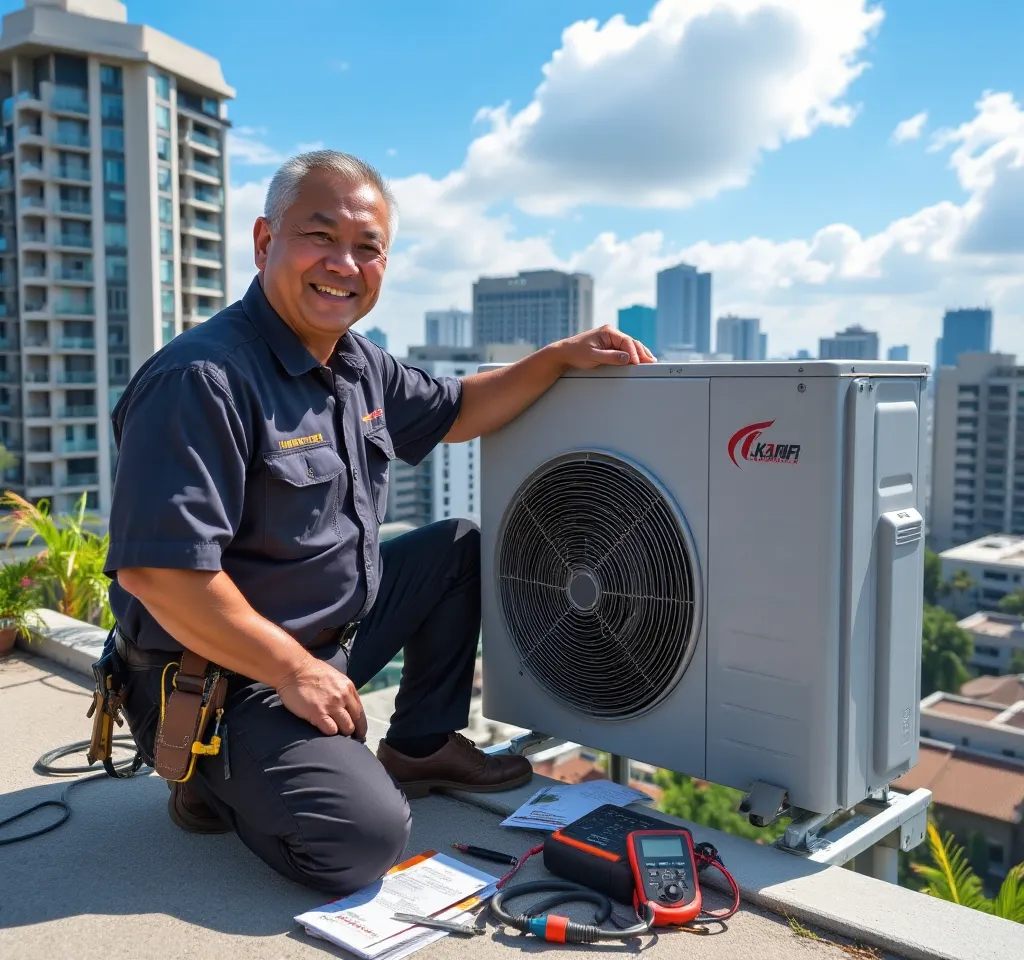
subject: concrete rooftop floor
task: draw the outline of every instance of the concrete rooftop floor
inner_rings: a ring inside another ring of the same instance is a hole
[[[274,875],[233,836],[203,837],[184,834],[173,826],[166,815],[167,786],[153,774],[126,781],[103,780],[76,788],[71,795],[72,817],[51,834],[0,849],[0,957],[21,960],[73,957],[77,960],[246,957],[261,960],[348,956],[330,945],[308,938],[292,917],[323,902],[324,898]],[[84,678],[46,660],[18,653],[0,662],[0,715],[3,719],[3,745],[0,754],[0,820],[40,800],[57,797],[68,780],[41,776],[32,767],[46,751],[89,736],[89,688]],[[664,958],[729,958],[735,960],[799,960],[812,957],[892,957],[882,951],[846,953],[838,936],[822,933],[828,943],[796,935],[785,919],[745,903],[726,929],[704,936],[668,931],[642,941],[642,948]],[[409,854],[425,849],[447,850],[455,839],[516,851],[531,846],[538,836],[499,827],[500,816],[465,802],[436,796],[413,803],[414,825]],[[524,952],[557,956],[574,952],[636,952],[636,945],[563,948],[489,927],[488,935],[470,941],[448,936],[418,953],[428,960],[473,956],[475,960],[495,960]],[[12,826],[7,834],[50,822],[59,811],[50,809]],[[540,864],[523,869],[521,879],[534,879],[544,874]],[[723,897],[713,890],[707,895],[712,908],[724,905]]]

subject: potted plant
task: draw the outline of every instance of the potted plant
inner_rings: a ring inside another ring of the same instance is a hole
[[[0,507],[8,511],[0,520],[0,526],[10,529],[9,543],[20,530],[30,530],[28,546],[40,540],[43,548],[37,559],[36,579],[40,587],[41,605],[73,618],[109,629],[113,623],[108,594],[110,580],[102,573],[109,545],[109,534],[100,535],[89,529],[89,524],[96,521],[85,510],[86,497],[83,493],[72,512],[58,517],[51,514],[49,501],[42,499],[35,505],[10,490],[0,496]]]
[[[37,573],[37,558],[29,558],[0,565],[0,658],[10,654],[19,635],[30,638],[30,628],[42,625],[42,621],[36,611],[40,604],[40,590],[35,577]]]

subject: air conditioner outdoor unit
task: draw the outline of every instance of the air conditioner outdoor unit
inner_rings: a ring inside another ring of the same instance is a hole
[[[918,755],[924,523],[922,398],[928,367],[904,362],[803,362],[655,364],[569,373],[522,416],[482,441],[483,711],[488,718],[739,789],[760,783],[784,789],[792,806],[821,814],[851,808],[914,766]]]

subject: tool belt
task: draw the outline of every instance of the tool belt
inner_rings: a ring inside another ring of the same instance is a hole
[[[90,766],[100,759],[109,776],[116,778],[126,778],[134,776],[142,766],[143,758],[139,750],[128,769],[118,771],[113,764],[112,755],[115,724],[122,727],[123,721],[121,714],[123,680],[117,668],[113,643],[114,630],[110,632],[100,660],[92,665],[95,686],[93,701],[86,716],[93,719],[92,733],[86,761]]]

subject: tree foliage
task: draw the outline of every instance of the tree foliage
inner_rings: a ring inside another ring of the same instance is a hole
[[[665,813],[704,826],[763,843],[770,843],[784,833],[786,822],[780,822],[764,828],[754,827],[738,809],[742,795],[740,791],[714,784],[705,783],[683,775],[661,770],[656,776],[656,783],[665,791],[658,807]]]
[[[956,618],[949,612],[939,607],[925,604],[923,615],[922,638],[922,667],[921,696],[925,697],[938,690],[955,693],[971,677],[965,665],[973,655],[973,639],[970,633],[958,626]]]
[[[1005,613],[1024,617],[1024,590],[1020,590],[1005,595],[1000,602],[1000,610]]]

